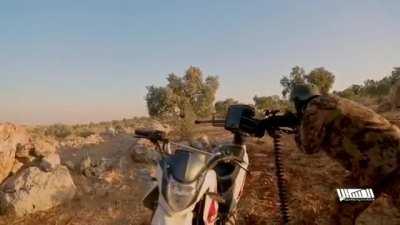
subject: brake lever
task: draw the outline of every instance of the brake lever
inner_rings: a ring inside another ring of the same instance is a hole
[[[292,129],[288,129],[280,128],[279,131],[280,131],[287,134],[292,134],[296,133],[296,131]]]

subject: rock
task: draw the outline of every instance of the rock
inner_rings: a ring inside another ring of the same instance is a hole
[[[18,158],[29,158],[31,157],[33,153],[34,147],[32,142],[30,142],[26,144],[20,144],[22,143],[17,144],[16,152],[15,157]]]
[[[117,170],[107,170],[102,173],[99,178],[105,181],[110,184],[120,184],[122,179],[121,171]]]
[[[158,161],[160,157],[159,153],[155,150],[153,145],[148,141],[143,139],[137,139],[135,143],[131,146],[130,150],[130,154],[133,161],[141,163],[150,163]]]
[[[48,210],[73,198],[76,192],[76,187],[67,168],[63,166],[56,167],[56,169],[49,173],[41,171],[38,167],[31,167],[27,168],[20,173],[12,177],[8,178],[2,186],[2,192],[0,192],[0,209],[2,213],[10,214],[19,217],[40,211]]]
[[[47,156],[56,152],[56,147],[57,147],[55,143],[49,139],[45,138],[38,138],[33,141],[34,148],[33,153],[36,157],[43,157]]]
[[[158,121],[153,121],[147,128],[155,130],[157,130],[165,132],[167,134],[172,131],[172,129],[169,125],[163,124]]]
[[[97,134],[93,134],[85,138],[77,136],[72,136],[68,137],[63,141],[60,144],[60,146],[67,147],[77,148],[81,148],[86,145],[93,145],[102,143],[104,140],[102,137]]]
[[[59,154],[54,153],[52,154],[51,154],[42,158],[41,163],[40,161],[39,167],[44,171],[49,172],[53,170],[60,165],[61,161]]]
[[[86,157],[81,161],[79,169],[81,173],[88,176],[90,174],[86,174],[90,168],[91,166],[91,164],[92,162],[90,157]]]
[[[24,165],[23,163],[17,160],[15,160],[14,164],[11,171],[11,174],[16,174]]]
[[[8,176],[12,169],[15,161],[15,157],[16,151],[18,146],[24,145],[29,142],[29,137],[27,131],[23,127],[19,126],[9,123],[0,124],[0,184]]]
[[[211,149],[211,146],[208,136],[204,135],[202,136],[201,136],[192,141],[191,142],[191,146],[196,148],[204,150],[208,150]]]
[[[83,193],[81,194],[92,194],[94,190],[92,189],[94,189],[90,183],[84,182],[80,185],[80,187]]]
[[[105,132],[106,135],[111,136],[116,136],[117,133],[115,128],[113,127],[108,127]]]
[[[104,139],[100,136],[96,134],[93,134],[91,135],[86,138],[85,139],[85,144],[98,144],[104,142]]]
[[[87,177],[95,177],[100,178],[103,173],[107,170],[111,168],[110,161],[109,159],[103,158],[99,160],[93,160],[89,157],[87,157],[81,162],[80,169],[81,173]]]
[[[92,161],[91,168],[90,166],[89,173],[90,175],[95,177],[100,178],[105,171],[107,170],[109,165],[107,159],[103,158],[100,160],[98,160]]]
[[[70,161],[67,161],[63,163],[69,170],[74,171],[76,169],[75,164],[74,162],[69,160]]]
[[[34,146],[31,140],[30,142],[24,145],[22,144],[17,145],[16,156],[15,154],[16,161],[18,161],[20,163],[27,165],[27,166],[34,165],[37,160],[37,159],[34,155]]]

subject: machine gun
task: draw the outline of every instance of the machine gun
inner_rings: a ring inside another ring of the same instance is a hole
[[[266,111],[265,118],[261,119],[255,118],[255,112],[254,108],[248,105],[231,105],[228,110],[227,116],[225,119],[199,120],[194,121],[197,124],[206,123],[210,123],[214,126],[220,127],[224,127],[225,129],[234,133],[234,142],[237,144],[243,144],[243,136],[252,136],[260,138],[266,135],[266,133],[273,138],[277,181],[280,204],[281,216],[282,224],[289,224],[289,212],[288,205],[287,186],[284,177],[284,168],[282,159],[283,151],[281,140],[282,133],[294,133],[295,129],[299,126],[299,121],[295,114],[288,112],[279,115],[279,111]]]

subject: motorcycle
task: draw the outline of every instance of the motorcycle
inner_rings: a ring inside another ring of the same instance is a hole
[[[292,125],[293,121],[288,122],[288,117],[270,116],[262,120],[255,119],[254,109],[247,105],[231,105],[229,109],[225,120],[196,121],[197,124],[204,123],[211,123],[215,126],[222,127],[233,133],[233,143],[220,145],[211,152],[170,141],[162,131],[141,129],[135,130],[136,138],[145,138],[151,141],[162,156],[158,163],[155,177],[156,181],[155,185],[145,197],[143,201],[144,206],[153,210],[151,225],[236,225],[236,215],[237,207],[244,185],[249,163],[245,141],[246,136],[264,137],[266,130],[271,136],[279,127]],[[172,151],[171,145],[178,146],[176,150]]]

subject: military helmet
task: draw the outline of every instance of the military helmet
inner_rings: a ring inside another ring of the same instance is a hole
[[[300,84],[295,84],[291,92],[290,96],[290,100],[293,101],[299,101],[303,102],[308,100],[313,97],[316,96],[320,95],[320,91],[319,90],[315,85],[311,84],[306,84],[302,83]]]

